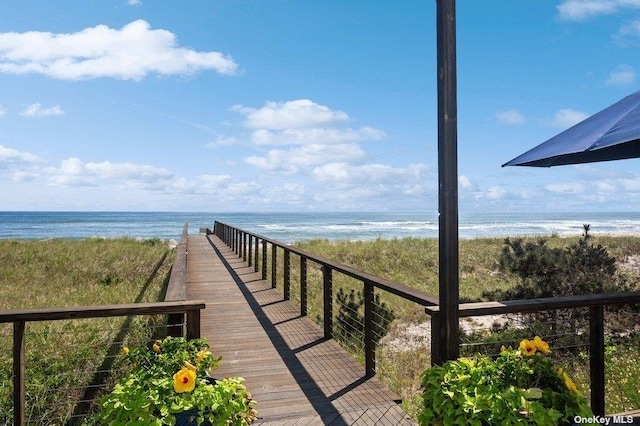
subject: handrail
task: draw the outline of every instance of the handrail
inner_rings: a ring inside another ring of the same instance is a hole
[[[615,292],[615,293],[581,295],[542,298],[484,302],[464,303],[459,305],[459,317],[467,317],[517,313],[534,312],[546,310],[569,309],[592,307],[611,305],[636,303],[640,303],[640,292]],[[425,307],[425,311],[430,315],[440,312],[440,306]]]
[[[259,234],[216,221],[215,224],[224,227],[228,227],[236,230],[242,234],[252,236],[275,246],[286,250],[297,255],[313,261],[316,263],[356,279],[371,282],[374,286],[407,299],[423,306],[431,306],[438,305],[438,298],[420,290],[415,289],[387,280],[357,269],[297,248],[283,242],[263,236]],[[216,227],[214,224],[214,233],[216,233]],[[224,238],[220,238],[226,242]]]

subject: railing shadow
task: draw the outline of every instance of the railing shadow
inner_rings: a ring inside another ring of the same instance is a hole
[[[291,349],[287,343],[285,338],[267,316],[260,304],[251,291],[242,280],[239,275],[213,241],[208,237],[209,242],[247,301],[252,311],[269,338],[284,363],[290,371],[296,373],[292,375],[314,409],[321,418],[324,424],[329,424],[337,426],[347,424],[342,418],[340,413],[333,405],[331,401],[355,388],[366,381],[365,377],[328,397],[324,393],[303,364],[295,355],[301,352],[301,348]],[[306,345],[306,349],[327,341],[329,339],[321,338]]]
[[[102,363],[96,370],[90,383],[85,386],[82,397],[79,402],[75,407],[70,420],[66,422],[66,426],[73,426],[82,424],[82,418],[91,413],[100,390],[106,383],[112,369],[117,356],[121,349],[121,342],[123,341],[132,325],[135,316],[127,316],[118,333],[112,340],[108,347],[107,352]],[[154,280],[165,261],[170,250],[166,250],[164,254],[155,266],[133,303],[141,303],[149,287]],[[163,292],[166,292],[166,288],[169,278],[170,273],[168,273],[163,282]],[[150,317],[148,321],[152,321]]]

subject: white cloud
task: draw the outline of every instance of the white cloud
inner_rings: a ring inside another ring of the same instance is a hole
[[[358,159],[363,157],[367,154],[356,144],[341,144],[337,145],[309,144],[310,145],[292,148],[287,150],[279,149],[270,150],[265,156],[252,156],[245,158],[245,163],[267,170],[276,170],[291,173],[297,172],[301,166],[305,167],[317,165],[335,161],[342,161]]]
[[[495,200],[504,198],[506,194],[506,190],[502,188],[497,186],[494,186],[490,188],[484,193],[486,198],[491,200]]]
[[[355,184],[365,186],[385,185],[404,188],[403,190],[415,189],[415,185],[422,185],[429,167],[423,164],[412,164],[404,168],[396,168],[388,165],[380,164],[368,164],[355,166],[344,162],[337,162],[335,163],[330,163],[320,167],[316,167],[313,172],[315,179],[321,182],[331,182]]]
[[[27,117],[40,117],[61,115],[65,113],[59,105],[48,108],[43,108],[40,103],[35,103],[28,106],[25,111],[21,112],[20,115]]]
[[[522,124],[526,121],[524,117],[518,110],[509,110],[505,111],[501,111],[496,113],[496,118],[501,122],[507,124]]]
[[[615,85],[616,86],[626,86],[634,84],[636,80],[636,73],[632,66],[624,65],[624,64],[616,67],[609,75],[605,83],[609,86]]]
[[[130,5],[135,6],[133,5],[138,5],[142,4],[142,1],[140,0],[127,0],[127,4]]]
[[[17,150],[0,145],[0,168],[3,164],[30,163],[36,163],[42,161],[41,158],[33,154],[26,152],[21,152]]]
[[[137,20],[126,25],[120,30],[101,25],[73,33],[57,34],[33,31],[23,33],[9,32],[0,34],[0,72],[14,74],[36,73],[63,80],[74,80],[110,77],[126,80],[130,79],[139,80],[151,73],[164,75],[181,74],[188,74],[203,70],[213,70],[221,74],[234,74],[238,68],[233,59],[218,52],[201,52],[177,46],[177,37],[172,33],[163,29],[153,30],[145,20]]]
[[[0,116],[2,116],[6,114],[6,110],[0,105]]]
[[[252,132],[251,137],[251,141],[257,145],[271,145],[316,144],[320,143],[327,144],[340,144],[349,142],[381,140],[387,135],[382,131],[368,127],[362,127],[357,129],[347,128],[343,129],[331,128],[288,129],[277,131],[262,129]]]
[[[458,178],[458,183],[460,188],[471,191],[476,191],[477,189],[477,185],[473,182],[466,176],[461,174]]]
[[[231,109],[246,115],[245,125],[250,128],[257,129],[282,130],[310,128],[330,125],[343,124],[349,121],[349,116],[345,113],[341,111],[336,111],[307,99],[301,99],[285,102],[267,102],[264,107],[258,109],[237,105]]]
[[[557,7],[559,20],[568,21],[584,21],[597,16],[614,14],[626,8],[640,8],[640,0],[564,0]]]
[[[148,189],[152,189],[153,186],[174,178],[174,174],[168,170],[147,165],[140,165],[132,163],[113,163],[106,161],[99,163],[90,162],[86,164],[77,158],[69,158],[62,161],[59,168],[50,168],[46,169],[52,176],[49,182],[56,185],[71,186],[78,186],[97,185],[100,181],[109,180],[119,181],[129,186],[144,186]]]
[[[555,193],[568,194],[579,194],[584,193],[585,189],[583,184],[578,182],[569,182],[565,183],[546,184],[544,187],[547,191]]]
[[[637,42],[640,37],[640,21],[636,20],[622,24],[617,33],[612,38],[619,44],[624,46],[630,43]]]
[[[551,123],[555,127],[565,129],[570,127],[580,122],[589,117],[589,115],[585,113],[571,109],[562,109],[557,111]]]

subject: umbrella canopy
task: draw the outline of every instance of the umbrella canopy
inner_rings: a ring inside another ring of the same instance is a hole
[[[640,91],[637,91],[598,113],[592,116],[508,162],[503,166],[525,166],[546,167],[634,158],[640,157]]]

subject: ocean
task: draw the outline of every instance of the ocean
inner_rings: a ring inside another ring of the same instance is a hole
[[[333,240],[369,240],[379,238],[388,239],[408,237],[434,238],[438,236],[437,213],[217,213],[130,212],[0,212],[0,239],[42,239],[61,238],[66,239],[127,237],[142,238],[179,239],[185,222],[189,224],[189,233],[198,233],[200,228],[212,227],[215,219],[287,243],[318,238]],[[584,224],[591,224],[591,234],[627,234],[640,235],[640,212],[544,213],[467,213],[461,212],[459,216],[459,237],[465,239],[471,238],[544,235],[579,236],[582,232]]]

